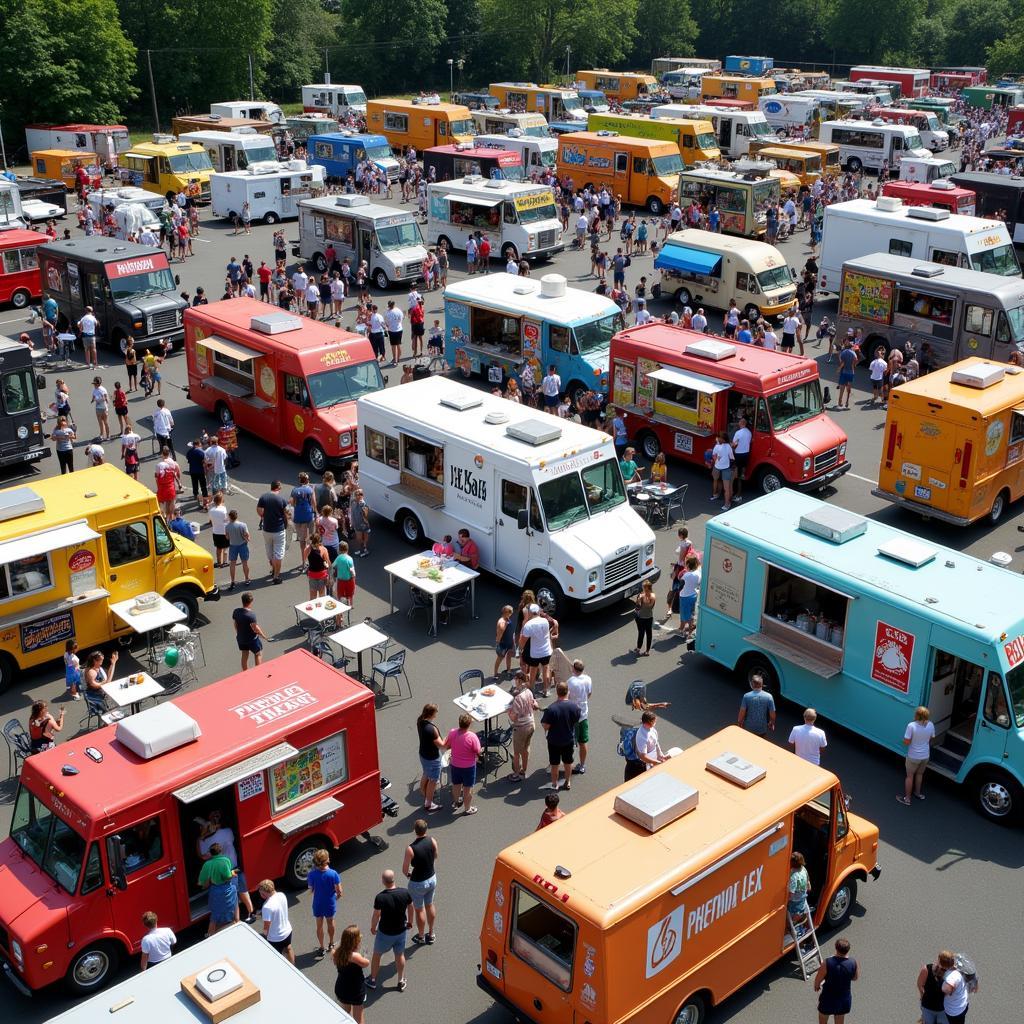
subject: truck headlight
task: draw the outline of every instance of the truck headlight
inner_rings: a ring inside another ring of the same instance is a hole
[[[588,575],[588,583],[597,583],[599,576],[599,570],[595,569],[590,571]]]
[[[400,265],[395,267],[395,277],[399,279],[404,277],[404,266]]]
[[[655,547],[655,543],[649,543],[645,548],[645,556],[649,557],[654,554]]]
[[[344,448],[350,446],[352,440],[352,436],[350,432],[346,432],[339,435],[339,445]]]
[[[536,247],[537,241],[537,236],[534,234],[528,234],[528,249],[532,250]]]
[[[845,442],[841,444],[839,451],[840,456],[845,456],[847,448],[847,443]]]
[[[812,462],[811,458],[805,458],[803,462],[803,472],[806,473],[811,469]]]
[[[22,948],[20,944],[17,940],[11,940],[11,952],[13,957],[17,962],[20,967],[24,967],[24,962]]]

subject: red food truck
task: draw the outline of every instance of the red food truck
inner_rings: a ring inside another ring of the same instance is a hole
[[[186,309],[184,323],[189,395],[194,402],[217,415],[222,423],[232,423],[279,446],[283,450],[301,454],[315,471],[322,472],[330,464],[356,457],[356,399],[383,387],[385,382],[369,341],[364,336],[342,330],[324,322],[298,317],[255,299],[235,298]]]
[[[423,153],[424,172],[428,177],[433,167],[435,181],[445,181],[460,180],[469,175],[480,175],[486,178],[520,181],[524,180],[522,156],[516,151],[474,146],[471,142],[427,148]]]
[[[924,206],[948,209],[952,213],[974,216],[976,208],[976,193],[969,189],[959,187],[949,180],[943,179],[936,179],[928,183],[897,180],[884,182],[880,194],[901,198],[905,206]]]
[[[33,299],[41,297],[41,280],[38,265],[37,247],[49,242],[49,237],[39,232],[19,229],[0,231],[0,305],[9,303],[18,309],[25,309]]]
[[[714,338],[691,330],[660,323],[651,323],[621,332],[612,338],[610,404],[625,411],[628,435],[651,460],[661,451],[703,466],[720,430],[732,437],[742,415],[753,433],[747,475],[764,493],[787,486],[816,491],[834,482],[851,468],[846,458],[847,434],[824,412],[817,364],[813,359]]]
[[[210,815],[219,816],[219,830],[229,830],[237,864],[251,890],[264,878],[283,878],[290,886],[304,888],[316,849],[341,845],[382,822],[382,802],[373,693],[305,650],[296,650],[199,690],[129,716],[116,724],[71,739],[25,760],[15,801],[10,836],[0,843],[0,950],[5,974],[25,993],[64,979],[74,994],[91,994],[109,981],[123,957],[139,952],[144,911],[155,910],[162,925],[178,931],[208,914],[208,894],[198,886],[200,836],[209,838]]]
[[[1007,137],[1015,136],[1019,136],[1024,128],[1024,106],[1017,105],[1009,108],[1007,114],[1007,124],[1006,131]]]

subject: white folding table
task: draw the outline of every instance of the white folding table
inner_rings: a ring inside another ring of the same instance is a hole
[[[475,585],[479,572],[462,563],[447,558],[439,559],[431,551],[409,556],[384,567],[389,579],[389,602],[394,613],[393,585],[396,578],[430,597],[432,606],[432,635],[436,636],[438,632],[438,600],[440,596],[454,589],[469,584],[471,592],[471,612],[475,619]],[[432,568],[440,568],[440,579],[432,579],[428,574]],[[425,560],[429,560],[431,564],[429,568],[420,565]]]

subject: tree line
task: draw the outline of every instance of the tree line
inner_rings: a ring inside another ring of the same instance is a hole
[[[813,65],[843,73],[851,63],[880,63],[930,67],[987,64],[992,74],[1024,71],[1024,21],[1019,0],[782,0],[766,6],[761,0],[406,0],[372,5],[363,0],[249,0],[238,10],[205,0],[0,0],[0,118],[9,134],[34,121],[107,123],[146,120],[151,109],[150,68],[161,120],[183,111],[204,112],[212,102],[255,95],[285,102],[298,99],[302,84],[321,81],[328,69],[333,81],[359,83],[370,96],[449,86],[449,72],[456,89],[504,79],[548,81],[581,67],[647,68],[658,55],[721,57],[728,53],[773,55],[778,66]]]

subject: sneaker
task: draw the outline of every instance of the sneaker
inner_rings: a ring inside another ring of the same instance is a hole
[[[426,945],[433,945],[435,942],[435,933],[429,933],[426,937]]]
[[[407,986],[407,982],[404,978],[397,983],[397,990],[401,992],[405,991]]]
[[[555,783],[548,782],[538,787],[542,790],[557,790],[559,786]]]
[[[372,977],[368,977],[365,981],[365,984],[367,988],[372,990],[377,988],[377,983],[376,979]]]
[[[578,775],[585,774],[586,770],[585,765],[577,764],[572,768],[572,774],[576,774]]]
[[[513,773],[507,776],[507,781],[513,783],[517,783],[522,781],[522,776],[516,773]]]
[[[272,583],[275,585],[279,585],[283,583],[283,579],[280,577],[276,577],[272,579]]]
[[[425,939],[423,935],[417,934],[412,937],[412,943],[418,946],[425,944]]]
[[[317,948],[315,955],[319,958],[322,958],[325,954],[325,950],[322,946]]]
[[[71,696],[74,701],[79,701],[83,698],[81,698],[81,694],[75,694]]]
[[[429,805],[425,805],[424,809],[427,813],[431,813],[435,812],[440,809],[441,805],[434,803],[430,803]]]

